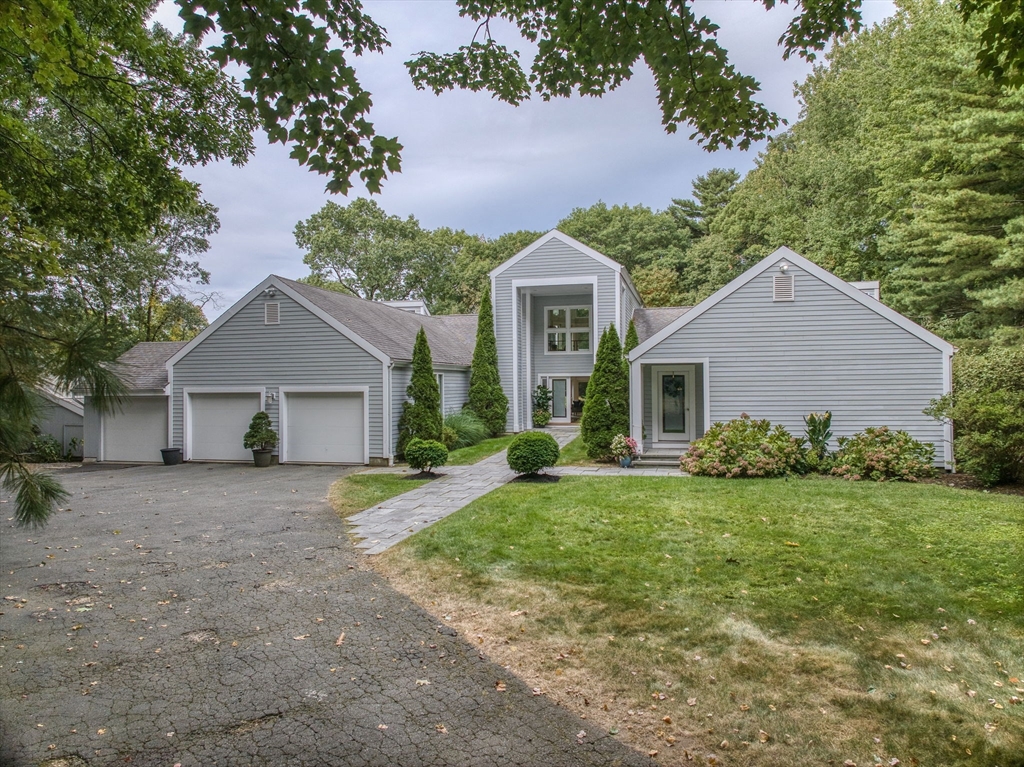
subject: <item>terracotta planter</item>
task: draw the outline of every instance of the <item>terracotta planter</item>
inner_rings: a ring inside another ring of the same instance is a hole
[[[252,452],[255,466],[262,468],[271,466],[272,454],[272,449],[253,449]]]

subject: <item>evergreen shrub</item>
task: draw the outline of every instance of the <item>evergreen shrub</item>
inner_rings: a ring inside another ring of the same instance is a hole
[[[919,478],[932,476],[934,472],[933,462],[934,450],[932,445],[915,440],[906,431],[892,430],[885,426],[867,429],[850,437],[838,438],[839,447],[831,473],[849,480],[868,480],[879,481],[892,480],[915,481]]]
[[[433,470],[447,463],[449,453],[446,447],[440,442],[433,440],[425,440],[413,437],[405,447],[405,457],[410,467],[431,474]]]
[[[588,456],[593,459],[607,459],[611,457],[611,443],[616,434],[629,434],[629,395],[628,372],[623,361],[622,349],[616,329],[613,323],[602,335],[598,347],[594,368],[588,384],[581,422],[581,434]]]
[[[487,426],[492,436],[505,432],[508,412],[508,400],[502,387],[498,366],[498,357],[490,294],[489,290],[484,290],[478,316],[477,334],[470,374],[470,384],[468,394],[468,406]]]
[[[243,437],[243,448],[253,450],[264,450],[271,449],[278,444],[278,434],[272,429],[270,415],[264,411],[258,411],[252,418],[248,430]]]
[[[554,466],[558,460],[560,452],[557,442],[550,434],[540,432],[530,431],[521,433],[514,437],[507,451],[507,459],[509,467],[518,474],[534,474],[545,468]]]
[[[773,427],[767,419],[755,420],[744,414],[741,418],[724,423],[716,422],[680,459],[681,469],[693,475],[729,478],[782,476],[794,472],[802,460],[803,454],[800,441],[780,425]]]

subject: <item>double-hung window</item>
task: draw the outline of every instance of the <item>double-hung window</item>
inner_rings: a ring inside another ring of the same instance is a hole
[[[549,307],[545,308],[546,326],[546,353],[591,352],[591,308],[586,306],[570,307]]]

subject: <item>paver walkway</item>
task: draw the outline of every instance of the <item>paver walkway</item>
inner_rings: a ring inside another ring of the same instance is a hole
[[[474,500],[504,485],[516,476],[507,466],[506,452],[502,451],[475,464],[464,466],[446,467],[444,478],[427,483],[348,518],[351,534],[360,540],[355,545],[369,555],[379,554],[408,537],[466,506]],[[678,469],[663,467],[635,468],[576,466],[566,466],[548,470],[552,475],[619,476],[682,476]],[[562,448],[579,435],[576,427],[556,427],[547,429]],[[394,472],[394,469],[378,469],[378,473]]]

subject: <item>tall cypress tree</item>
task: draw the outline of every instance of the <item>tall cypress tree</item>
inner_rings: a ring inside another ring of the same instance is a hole
[[[626,336],[623,347],[623,354],[628,355],[635,347],[639,345],[639,340],[637,331],[632,317],[629,322]]]
[[[628,375],[623,362],[622,348],[614,324],[609,326],[601,336],[594,367],[587,389],[587,394],[582,415],[581,434],[589,457],[597,459],[609,457],[611,441],[616,435],[629,433],[629,404]]]
[[[409,399],[405,403],[399,426],[399,440],[395,450],[398,455],[404,454],[404,448],[408,441],[415,437],[426,440],[440,440],[443,421],[440,406],[440,393],[433,369],[432,357],[425,330],[421,327],[417,335],[413,352],[411,378],[406,392]]]
[[[499,434],[505,431],[508,411],[508,400],[501,386],[490,292],[488,288],[483,293],[478,316],[478,324],[476,341],[470,375],[470,384],[468,394],[468,406],[484,423],[493,434]]]

